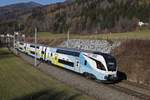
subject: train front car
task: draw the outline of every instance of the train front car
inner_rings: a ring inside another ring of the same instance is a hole
[[[104,82],[113,82],[117,80],[117,66],[115,58],[108,54],[106,54],[98,52],[93,52],[95,53],[83,53],[83,60],[84,58],[87,64],[86,63],[86,67],[83,68],[83,72],[86,73],[88,73],[88,75],[92,75],[91,76],[96,78],[96,79],[101,81]]]
[[[107,73],[106,71],[107,75],[106,74],[105,79],[107,79],[109,81],[117,81],[118,80],[117,73],[117,65],[116,60],[113,56],[106,54],[102,54],[103,58],[104,57],[107,68]]]

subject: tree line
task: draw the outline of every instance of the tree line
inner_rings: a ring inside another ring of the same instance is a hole
[[[32,9],[32,14],[27,17],[23,20],[17,20],[13,22],[4,23],[0,23],[1,28],[4,24],[11,26],[12,31],[13,30],[17,28],[12,28],[19,24],[20,23],[21,27],[21,31],[22,31],[29,34],[33,32],[34,31],[34,27],[37,27],[39,31],[44,32],[60,33],[64,33],[68,31],[68,30],[72,33],[102,33],[117,32],[121,32],[132,31],[136,29],[137,29],[137,23],[140,21],[150,23],[150,1],[148,0],[71,0],[71,2],[67,2],[54,4],[46,6],[36,8]],[[15,23],[12,25],[10,24]]]

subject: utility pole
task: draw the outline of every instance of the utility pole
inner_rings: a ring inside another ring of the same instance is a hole
[[[19,47],[18,46],[18,44],[19,38],[18,40],[19,36],[18,37],[19,33],[18,32],[14,32],[14,48],[15,52],[16,50],[16,56],[18,53],[17,49],[15,50],[15,48]]]
[[[23,41],[25,44],[25,34],[22,35]]]
[[[69,37],[70,33],[68,28],[67,37],[67,49],[69,46]]]
[[[34,64],[35,68],[37,65],[37,57],[36,59],[37,55],[37,47],[36,49],[37,41],[37,28],[35,28],[35,60]]]
[[[15,51],[15,32],[13,38],[14,42],[13,40],[14,44],[13,42],[14,45],[13,46]]]
[[[68,23],[67,27],[68,25],[67,29],[68,27],[67,36],[67,48],[69,48],[69,37],[70,33],[69,29],[69,16],[67,12],[66,17],[68,19],[66,19],[68,22]]]
[[[20,22],[19,25],[19,32],[21,32],[20,27]]]
[[[7,32],[6,39],[7,46],[9,49],[9,36],[10,36]]]

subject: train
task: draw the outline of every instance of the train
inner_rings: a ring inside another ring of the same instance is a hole
[[[74,49],[68,48],[55,47],[51,47],[39,44],[29,43],[16,41],[14,47],[15,45],[15,49],[16,49],[19,51],[35,58],[35,57],[39,60],[44,61],[49,63],[72,71],[83,75],[87,77],[88,78],[90,78],[105,82],[106,81],[116,81],[117,79],[117,65],[116,60],[112,55],[100,52],[88,51]]]

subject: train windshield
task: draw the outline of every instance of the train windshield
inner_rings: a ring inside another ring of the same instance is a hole
[[[109,71],[116,71],[116,61],[114,57],[107,57],[109,58],[105,58],[107,59],[106,62],[108,70]]]
[[[103,56],[105,60],[107,65],[108,71],[116,71],[117,70],[116,67],[117,66],[116,63],[116,59],[112,56],[111,55],[99,52],[94,52],[94,54],[98,54]]]

